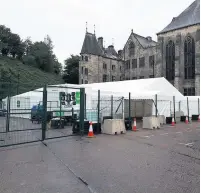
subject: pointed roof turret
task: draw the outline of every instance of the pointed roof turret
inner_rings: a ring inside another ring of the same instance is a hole
[[[81,54],[88,54],[99,55],[103,55],[103,52],[99,45],[97,40],[95,34],[94,34],[87,32],[86,32],[83,44],[81,51]]]

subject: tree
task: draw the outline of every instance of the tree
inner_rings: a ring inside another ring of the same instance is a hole
[[[22,60],[23,55],[25,54],[25,44],[22,40],[16,50],[17,58],[17,59]]]
[[[3,55],[7,56],[9,52],[9,47],[8,43],[9,45],[9,41],[11,34],[11,33],[10,29],[3,25],[0,25],[0,44],[1,44],[0,46],[2,55]]]
[[[49,48],[45,43],[41,41],[42,42],[36,42],[32,45],[30,55],[34,56],[35,58],[36,63],[39,69],[40,69],[47,72],[53,72],[53,64],[51,56],[49,49]]]
[[[25,50],[24,55],[29,55],[30,53],[31,47],[33,44],[30,37],[27,37],[24,42]]]
[[[54,46],[52,41],[49,35],[47,35],[44,39],[44,41],[32,42],[30,37],[26,38],[25,41],[21,40],[20,36],[18,34],[12,33],[10,29],[3,25],[0,25],[0,53],[4,56],[11,56],[18,59],[23,61],[23,63],[27,65],[31,65],[40,69],[47,72],[58,74],[60,74],[62,69],[62,65],[59,63],[57,58],[53,51]]]
[[[8,46],[10,54],[14,57],[12,58],[15,58],[18,51],[20,50],[21,42],[20,36],[17,34],[15,34],[11,33],[8,40]]]
[[[72,56],[68,58],[63,62],[65,63],[63,78],[66,83],[77,84],[79,83],[79,56],[77,55],[70,55]]]

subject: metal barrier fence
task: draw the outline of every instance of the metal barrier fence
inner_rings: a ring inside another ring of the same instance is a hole
[[[0,146],[7,146],[16,144],[29,143],[37,141],[42,141],[46,139],[60,138],[75,135],[83,135],[88,133],[89,127],[89,122],[93,122],[93,128],[95,133],[100,133],[105,119],[123,119],[127,130],[131,129],[133,123],[133,119],[136,118],[138,124],[142,124],[142,117],[163,115],[166,117],[174,117],[176,121],[179,121],[180,116],[184,115],[189,117],[189,119],[194,115],[200,115],[199,100],[190,101],[187,97],[186,100],[180,100],[172,96],[151,95],[138,97],[134,96],[130,93],[117,93],[98,90],[93,90],[89,88],[82,88],[78,85],[71,86],[67,85],[55,86],[45,86],[42,88],[35,89],[37,85],[34,85],[34,89],[29,88],[29,92],[19,93],[18,85],[9,83],[0,83]]]
[[[189,117],[189,120],[192,119],[192,115],[200,115],[199,104],[199,99],[191,101],[187,96],[186,101],[176,97],[172,96],[153,95],[137,97],[134,96],[130,93],[120,93],[122,92],[117,93],[107,92],[99,90],[100,91],[93,91],[93,96],[91,100],[93,108],[86,111],[94,110],[94,116],[87,116],[88,120],[96,122],[97,121],[103,125],[105,119],[124,119],[127,129],[131,129],[133,122],[134,118],[137,118],[137,123],[142,124],[142,117],[157,116],[162,115],[166,118],[170,119],[174,116],[175,121],[179,122],[181,120],[181,116],[185,116]]]
[[[19,94],[19,85],[14,83],[2,83],[1,81],[0,86],[0,146],[7,146],[11,145],[27,143],[39,141],[41,140],[41,128],[42,118],[36,122],[35,120],[32,120],[33,115],[32,104],[38,104],[39,100],[41,100],[42,92],[36,90],[29,92],[25,94]],[[22,85],[21,83],[21,91],[26,90],[26,84]]]
[[[84,101],[85,91],[83,88],[75,87],[71,87],[63,85],[64,86],[47,86],[44,91],[43,102],[43,104],[45,112],[44,112],[47,118],[44,121],[43,130],[45,131],[44,134],[43,139],[49,139],[58,138],[75,135],[80,134],[78,135],[83,135],[84,133],[84,129],[85,125],[84,120]],[[48,102],[50,103],[51,101],[51,109],[49,105],[48,107]]]
[[[59,138],[74,135],[83,135],[85,130],[84,115],[84,101],[85,89],[77,87],[57,86],[46,86],[33,90],[30,87],[29,91],[21,94],[18,93],[16,88],[18,85],[4,82],[0,84],[0,143],[0,147],[3,147],[13,145],[29,143],[40,141],[47,139]],[[67,97],[73,93],[75,93],[75,100],[76,104],[72,104],[73,100],[67,101]],[[63,100],[62,98],[61,93],[65,94]]]

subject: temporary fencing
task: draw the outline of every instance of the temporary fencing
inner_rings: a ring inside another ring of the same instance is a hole
[[[191,98],[193,97],[175,96],[163,96],[159,94],[148,93],[144,94],[124,92],[114,92],[103,90],[98,90],[86,87],[84,88],[80,85],[64,85],[46,86],[36,89],[20,94],[17,91],[16,85],[8,83],[6,87],[4,82],[3,88],[0,86],[0,146],[4,146],[16,144],[27,143],[55,138],[65,137],[79,134],[80,135],[87,134],[92,121],[93,133],[101,133],[101,129],[106,119],[123,119],[127,130],[132,130],[135,119],[137,128],[141,127],[143,117],[157,116],[161,115],[165,117],[167,123],[171,124],[173,119],[176,123],[181,120],[182,115],[184,118],[188,115],[189,120],[194,120],[194,117],[200,115],[199,102],[199,97]]]

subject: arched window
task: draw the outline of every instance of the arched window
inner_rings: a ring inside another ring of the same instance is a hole
[[[170,81],[174,80],[175,76],[175,45],[173,41],[171,39],[166,46],[166,78],[169,82]]]
[[[194,79],[195,77],[195,42],[193,38],[189,36],[185,39],[184,46],[184,65],[185,79]]]
[[[129,47],[129,56],[133,56],[134,55],[135,47],[134,43],[132,42],[130,42]]]

